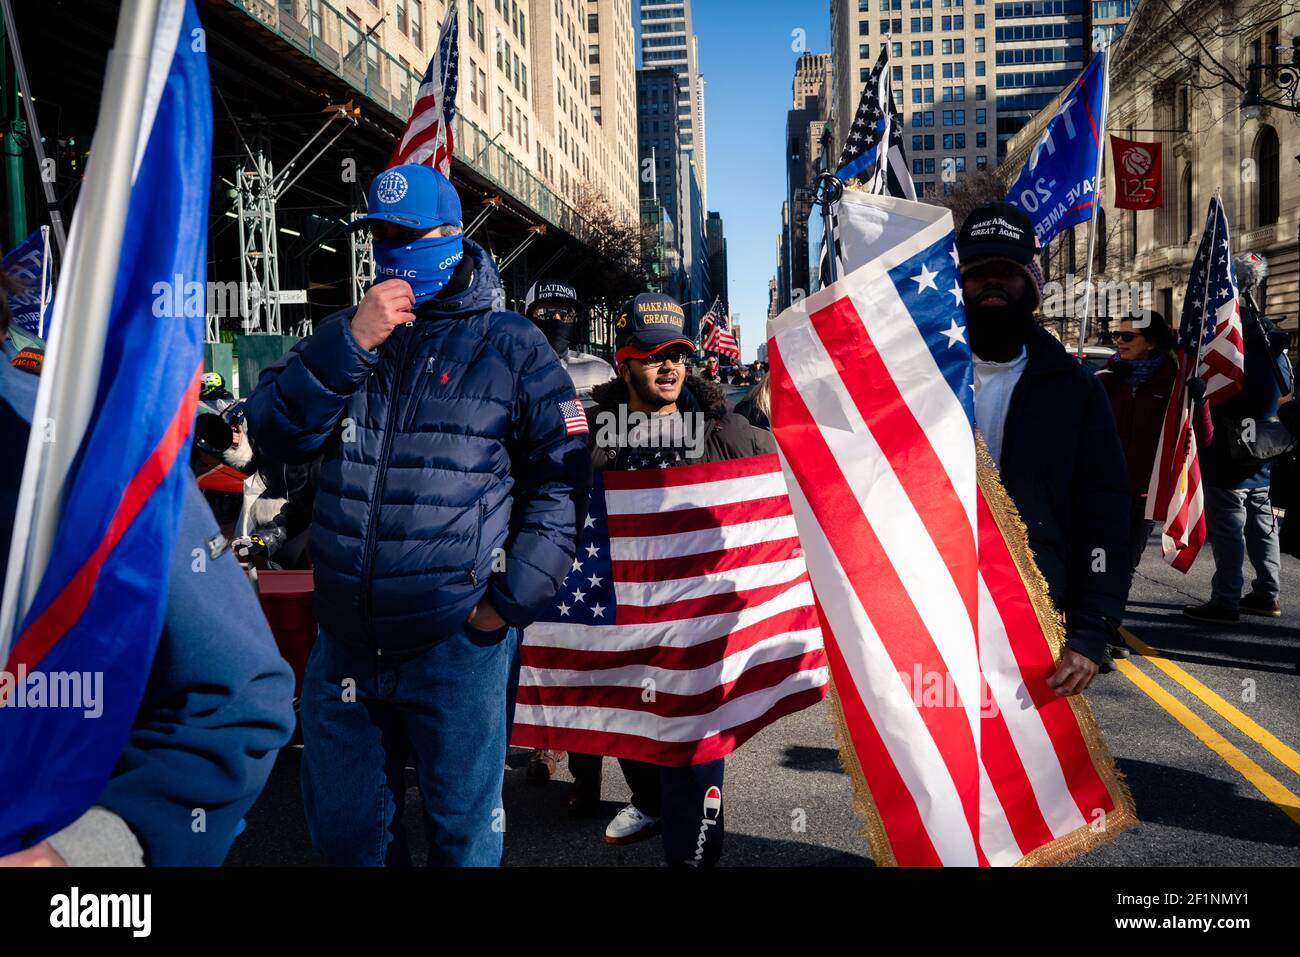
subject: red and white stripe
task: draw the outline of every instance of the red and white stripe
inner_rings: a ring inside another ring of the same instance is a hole
[[[1200,362],[1197,368],[1197,374],[1206,384],[1205,400],[1212,407],[1240,393],[1244,383],[1244,347],[1243,330],[1240,313],[1240,299],[1234,282],[1232,286],[1233,295],[1231,299],[1220,306],[1212,318],[1215,323],[1214,339],[1203,346]]]
[[[1206,527],[1198,450],[1192,416],[1192,405],[1185,387],[1192,359],[1180,350],[1176,380],[1168,401],[1149,485],[1145,517],[1160,522],[1162,530],[1162,555],[1169,564],[1184,573],[1188,571],[1206,540]]]
[[[604,474],[617,612],[615,625],[536,622],[526,629],[512,744],[632,758],[667,766],[685,766],[723,757],[773,720],[821,701],[827,692],[828,675],[817,612],[778,458],[768,455],[715,463]]]
[[[1069,705],[1045,686],[1053,670],[1052,652],[1005,543],[978,493],[974,437],[966,411],[946,382],[888,272],[952,233],[951,215],[883,198],[919,218],[916,231],[769,325],[773,421],[811,580],[816,589],[829,661],[850,740],[898,865],[1005,865],[1086,825],[1093,811],[1115,808]]]

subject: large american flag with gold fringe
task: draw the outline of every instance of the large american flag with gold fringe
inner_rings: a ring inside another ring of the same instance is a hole
[[[597,473],[574,564],[548,613],[526,629],[512,744],[622,757],[668,766],[687,766],[723,757],[774,720],[823,700],[828,678],[819,623],[778,457],[770,454],[712,463]]]
[[[772,418],[808,569],[816,593],[835,691],[842,755],[854,778],[876,861],[889,864],[986,866],[1064,860],[1106,839],[1133,822],[1132,807],[1083,699],[1058,697],[1047,685],[1063,635],[1013,507],[1002,491],[990,459],[978,465],[972,394],[973,374],[950,211],[894,198],[846,192],[841,210],[849,275],[773,320],[769,328]]]

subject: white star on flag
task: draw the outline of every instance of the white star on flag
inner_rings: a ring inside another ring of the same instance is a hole
[[[594,545],[588,545],[586,548],[589,557],[598,557],[599,553],[599,549]]]
[[[958,282],[947,292],[954,296],[955,304],[964,304],[964,294],[960,283]]]
[[[593,589],[599,586],[603,579],[599,576],[592,574],[588,579]]]
[[[927,265],[923,263],[921,271],[917,276],[910,277],[912,281],[918,282],[918,293],[923,291],[928,288],[937,290],[937,286],[934,280],[937,274],[929,270]]]
[[[572,607],[562,602],[558,606],[559,613],[563,616],[568,616]]]
[[[942,332],[948,339],[947,349],[951,347],[954,343],[966,343],[964,336],[965,330],[965,326],[959,326],[954,319],[951,324],[950,328]]]
[[[600,604],[595,604],[591,610],[594,617],[603,617],[605,607]]]
[[[586,593],[580,590],[574,590],[573,596],[576,602],[580,603],[585,599]]]

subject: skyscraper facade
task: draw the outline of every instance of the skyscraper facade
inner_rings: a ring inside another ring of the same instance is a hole
[[[1028,0],[1000,3],[989,0],[831,0],[832,38],[834,150],[841,150],[868,76],[884,44],[889,44],[893,94],[904,119],[904,144],[918,192],[933,194],[949,190],[967,170],[995,167],[1006,140],[1083,69],[1084,0]]]

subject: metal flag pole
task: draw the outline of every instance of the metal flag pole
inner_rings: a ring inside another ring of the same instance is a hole
[[[19,494],[0,619],[0,663],[7,658],[11,639],[32,601],[51,554],[64,499],[64,484],[90,419],[97,391],[129,200],[152,51],[161,0],[124,0],[107,66],[90,164],[78,203],[55,302],[51,336],[39,385]],[[176,16],[183,15],[183,6],[176,4]]]
[[[4,21],[29,127],[33,149],[37,162],[48,211],[59,253],[62,258],[65,254],[66,238],[62,215],[57,203],[52,180],[46,176],[46,158],[39,126],[32,104],[31,89],[20,47],[10,0],[0,0],[0,6],[3,10]]]
[[[1104,47],[1100,54],[1103,58],[1102,73],[1103,91],[1101,113],[1098,129],[1097,159],[1093,184],[1092,208],[1088,228],[1087,255],[1085,271],[1085,307],[1081,322],[1078,355],[1083,356],[1089,321],[1092,314],[1096,297],[1092,282],[1092,273],[1101,191],[1101,179],[1105,150],[1108,119],[1109,87],[1109,47]]]
[[[830,170],[830,151],[833,144],[831,126],[829,120],[824,127],[822,138],[822,157],[823,169],[817,180],[814,199],[821,209],[823,230],[823,255],[827,256],[828,268],[828,275],[831,285],[838,280],[838,265],[835,247],[832,217],[832,206],[843,196],[843,184]]]
[[[38,321],[38,337],[45,340],[45,311],[49,302],[49,294],[51,267],[49,244],[50,227],[43,225],[40,227],[42,246],[42,264],[41,268]]]

